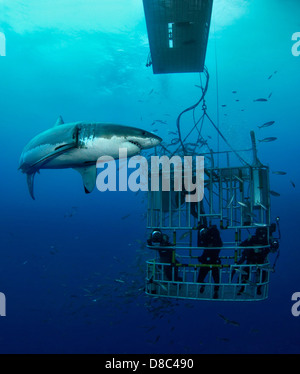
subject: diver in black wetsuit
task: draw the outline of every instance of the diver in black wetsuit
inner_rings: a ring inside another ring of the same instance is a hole
[[[218,230],[216,224],[207,228],[204,226],[199,226],[198,237],[198,247],[210,247],[203,250],[202,255],[198,259],[202,264],[209,265],[220,265],[221,261],[219,257],[220,249],[223,245],[219,230]],[[217,267],[204,266],[200,268],[197,281],[199,283],[204,283],[204,280],[207,275],[209,271],[212,271],[212,276],[216,284],[220,282],[219,272],[219,268]],[[218,294],[219,286],[215,285],[214,288],[214,293],[213,298],[218,298]],[[203,284],[200,289],[200,293],[204,292],[205,287]],[[211,249],[214,247],[218,247],[217,249]]]
[[[267,257],[270,251],[270,247],[264,247],[260,248],[258,247],[256,248],[245,248],[242,253],[241,257],[237,263],[239,265],[243,264],[244,262],[248,265],[257,264],[263,264],[267,262]],[[261,245],[262,246],[268,246],[268,232],[266,227],[261,227],[256,229],[256,234],[247,239],[240,244],[241,247],[252,247]],[[242,275],[242,283],[246,283],[249,279],[250,271],[250,267],[246,266],[242,270],[247,273]],[[267,272],[261,269],[257,269],[258,276],[260,273],[260,271],[263,271],[261,279],[262,283],[266,280]],[[238,295],[240,295],[245,291],[245,286],[242,286],[238,292]],[[261,285],[257,287],[257,294],[261,296]]]
[[[176,266],[179,262],[176,258],[174,264],[173,259],[173,254],[175,250],[172,243],[169,240],[168,235],[162,234],[161,230],[157,229],[152,232],[150,237],[147,241],[148,245],[155,247],[159,254],[159,261],[163,264],[168,264],[163,266],[164,270],[164,275],[168,281],[177,281],[182,282],[182,278],[178,274],[178,266]],[[174,268],[174,273],[172,272]],[[160,265],[157,266],[161,267]],[[173,277],[174,274],[174,279]]]

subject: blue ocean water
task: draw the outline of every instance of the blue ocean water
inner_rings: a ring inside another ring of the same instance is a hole
[[[233,147],[250,146],[249,132],[254,129],[258,138],[276,136],[278,141],[258,144],[258,157],[273,170],[283,170],[288,173],[283,176],[271,174],[271,188],[280,193],[280,197],[272,197],[272,219],[280,215],[282,236],[280,257],[271,279],[269,297],[266,301],[241,303],[235,302],[154,299],[144,294],[145,260],[153,255],[143,244],[146,239],[146,201],[143,193],[123,192],[100,192],[96,189],[89,195],[85,195],[79,174],[71,170],[42,170],[35,180],[35,202],[30,198],[24,176],[17,168],[22,149],[33,136],[53,126],[59,114],[66,122],[89,121],[118,123],[153,130],[152,121],[159,119],[167,122],[167,126],[156,124],[157,134],[165,140],[176,127],[176,119],[180,112],[199,100],[199,74],[153,75],[152,69],[145,66],[149,50],[142,0],[85,1],[81,0],[22,0],[16,1],[2,0],[0,4],[0,32],[5,35],[6,55],[0,57],[1,194],[0,237],[0,291],[6,295],[6,317],[0,317],[0,353],[191,353],[299,353],[300,318],[292,315],[292,294],[300,291],[299,262],[299,179],[298,162],[300,58],[292,55],[292,35],[300,30],[299,14],[300,4],[298,0],[215,0],[206,60],[211,79],[206,100],[209,114],[215,121],[219,110],[220,128]],[[238,322],[239,326],[224,324],[218,313]],[[272,119],[274,126],[260,130],[256,127]],[[187,132],[191,120],[187,116],[181,124]],[[257,98],[270,97],[267,102],[254,102]],[[208,127],[207,132],[212,138],[217,135]]]

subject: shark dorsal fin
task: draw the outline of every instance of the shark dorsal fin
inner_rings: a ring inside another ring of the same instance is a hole
[[[73,169],[79,172],[81,174],[84,186],[85,192],[88,193],[92,192],[93,188],[94,189],[96,182],[97,171],[96,168],[96,162],[95,164],[88,166],[81,167],[75,168]]]
[[[59,116],[54,126],[54,127],[59,126],[63,124],[64,124],[64,122],[62,116]]]

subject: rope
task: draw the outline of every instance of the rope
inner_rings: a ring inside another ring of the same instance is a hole
[[[252,166],[244,160],[234,149],[227,140],[221,132],[208,115],[206,112],[206,115],[208,119],[214,127],[218,133],[231,150],[240,160],[242,162],[246,165],[250,167]]]
[[[185,152],[184,142],[182,140],[180,125],[180,120],[182,115],[187,112],[196,108],[201,102],[204,98],[206,94],[208,88],[209,78],[209,74],[205,66],[203,71],[206,76],[206,84],[204,90],[202,87],[202,94],[198,102],[190,107],[182,111],[179,115],[176,122],[179,138],[184,154]],[[195,127],[194,125],[193,130]],[[174,154],[177,150],[173,153]],[[191,133],[190,131],[189,135]]]

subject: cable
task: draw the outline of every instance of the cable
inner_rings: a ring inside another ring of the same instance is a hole
[[[198,102],[190,107],[182,111],[179,115],[176,122],[178,133],[182,149],[184,154],[185,152],[184,142],[182,141],[180,125],[180,120],[182,115],[187,112],[196,108],[201,102],[204,98],[206,94],[208,88],[209,78],[209,74],[206,67],[205,66],[203,71],[206,77],[206,84],[204,89],[202,89],[202,94]]]
[[[217,49],[216,35],[215,26],[215,21],[214,24],[214,30],[215,52],[215,56],[216,74],[216,84],[217,102],[217,127],[219,130],[220,126],[220,122],[219,109],[219,89],[218,72],[218,68]],[[219,149],[220,143],[219,136],[218,134],[217,143],[217,147],[219,153]],[[219,155],[218,153],[217,161],[217,165],[219,168]]]
[[[208,119],[214,127],[218,133],[231,150],[240,160],[242,162],[248,166],[252,166],[244,160],[233,148],[221,132],[208,115],[206,112],[206,115]]]

